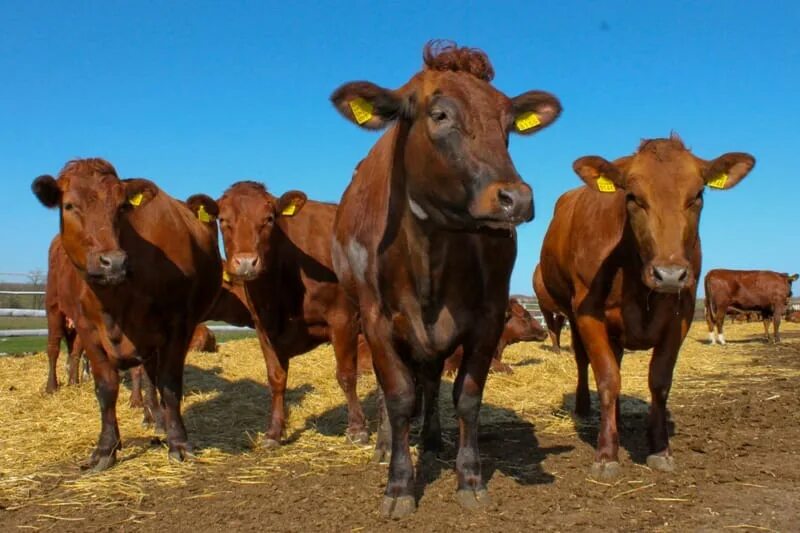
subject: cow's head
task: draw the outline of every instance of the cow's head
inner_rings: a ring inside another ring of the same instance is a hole
[[[796,273],[791,275],[785,274],[787,281],[788,289],[787,294],[787,298],[791,298],[793,294],[792,291],[792,283],[796,281],[800,275]]]
[[[698,273],[693,271],[689,258],[698,243],[698,227],[705,188],[730,189],[744,178],[754,166],[756,160],[747,153],[728,153],[709,161],[698,158],[689,151],[674,133],[670,138],[643,141],[635,154],[610,162],[598,156],[587,156],[574,161],[573,168],[588,186],[600,194],[624,194],[628,221],[636,242],[643,265],[642,280],[650,288],[659,292],[674,293],[694,284]]]
[[[157,188],[151,181],[140,179],[120,181],[113,166],[102,158],[70,160],[56,178],[46,174],[36,178],[32,185],[33,192],[44,206],[51,208],[59,208],[62,243],[69,258],[89,282],[104,285],[113,285],[122,282],[127,274],[128,257],[119,244],[120,221],[129,210],[141,208],[159,192]]]
[[[397,147],[397,157],[404,170],[408,208],[416,218],[454,229],[472,229],[482,226],[510,228],[533,218],[533,199],[531,187],[522,181],[511,160],[508,150],[509,134],[529,135],[544,129],[558,119],[562,106],[554,96],[540,91],[529,91],[511,99],[490,85],[494,72],[486,54],[478,50],[458,47],[451,42],[431,41],[423,50],[424,69],[397,90],[386,89],[365,81],[347,83],[336,90],[331,97],[333,104],[345,118],[366,129],[381,129],[396,121],[403,136]]]
[[[263,184],[250,181],[244,181],[233,184],[218,201],[219,211],[219,223],[223,238],[226,260],[225,271],[232,277],[243,280],[252,280],[263,272],[270,257],[271,243],[279,218],[295,216],[305,205],[307,198],[304,193],[297,191],[290,191],[277,198],[268,193]]]
[[[509,342],[519,342],[540,341],[546,339],[548,334],[530,313],[520,304],[518,300],[510,298],[506,314],[506,323],[505,328],[509,338]]]

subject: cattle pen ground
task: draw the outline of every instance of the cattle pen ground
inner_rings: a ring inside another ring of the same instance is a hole
[[[377,514],[387,466],[371,464],[371,449],[345,443],[346,410],[333,373],[334,360],[328,345],[293,360],[289,376],[287,443],[277,451],[253,447],[265,422],[268,396],[262,358],[255,339],[227,342],[217,354],[191,353],[187,363],[184,412],[189,434],[198,451],[195,463],[171,465],[162,444],[140,425],[141,413],[127,406],[128,390],[121,389],[119,416],[124,448],[114,469],[98,474],[81,474],[76,464],[90,453],[99,429],[98,411],[91,384],[63,388],[53,395],[45,395],[46,356],[0,357],[0,530],[16,530],[266,530],[285,531],[318,530],[357,531],[408,529],[445,532],[468,524],[480,530],[717,530],[788,531],[800,528],[800,390],[800,324],[784,324],[784,344],[765,345],[761,324],[728,325],[726,348],[707,346],[705,326],[696,322],[681,352],[669,405],[674,426],[672,445],[679,469],[673,474],[652,473],[646,466],[647,355],[635,352],[624,356],[621,449],[624,476],[614,484],[597,483],[588,478],[597,426],[597,400],[593,397],[594,417],[582,423],[571,418],[575,373],[571,353],[554,354],[542,343],[521,343],[507,349],[504,357],[514,370],[514,375],[492,375],[487,385],[480,434],[483,469],[493,501],[487,511],[466,513],[454,501],[455,426],[450,399],[451,379],[444,381],[442,395],[445,449],[441,457],[425,464],[425,476],[418,480],[419,508],[415,515],[400,522],[384,522]],[[375,419],[374,379],[363,375],[358,385],[370,421]]]

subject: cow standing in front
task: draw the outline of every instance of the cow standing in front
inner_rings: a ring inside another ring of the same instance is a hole
[[[785,312],[792,294],[792,283],[798,279],[798,273],[793,275],[763,270],[741,270],[713,269],[708,272],[704,280],[705,296],[705,316],[709,330],[709,342],[714,345],[717,341],[724,346],[725,342],[723,327],[726,314],[733,308],[742,312],[754,311],[759,314],[764,325],[766,341],[770,343],[769,322],[773,323],[774,343],[780,343],[779,330],[781,319]]]
[[[729,153],[709,161],[695,157],[675,134],[669,138],[643,141],[635,154],[610,162],[598,156],[581,157],[572,167],[587,185],[563,194],[557,202],[554,215],[543,242],[540,265],[544,284],[559,310],[569,318],[578,373],[575,412],[583,416],[589,413],[588,367],[591,363],[597,386],[601,417],[595,461],[591,469],[594,478],[611,479],[618,475],[620,367],[624,349],[639,350],[653,348],[648,380],[652,399],[648,419],[647,435],[650,452],[646,463],[655,470],[672,471],[675,465],[668,439],[666,405],[678,352],[691,324],[695,308],[696,279],[701,267],[701,249],[698,228],[705,188],[730,189],[746,176],[755,164],[754,157],[744,153]]]
[[[221,278],[221,266],[215,225],[203,224],[186,205],[170,197],[150,181],[142,179],[120,180],[113,166],[102,158],[74,160],[68,163],[56,178],[48,175],[38,177],[32,184],[33,191],[44,206],[59,209],[62,243],[67,255],[87,284],[80,297],[81,312],[76,320],[76,327],[89,357],[101,414],[101,430],[97,446],[84,466],[100,471],[114,465],[121,443],[116,413],[120,370],[142,364],[160,394],[161,406],[154,414],[164,419],[170,459],[183,460],[192,453],[180,411],[182,397],[184,360],[193,330],[207,312],[217,295]],[[208,212],[214,200],[205,197]]]
[[[336,376],[348,402],[348,439],[358,443],[368,443],[368,434],[362,409],[356,392],[357,376],[356,361],[359,326],[357,316],[347,304],[346,297],[333,270],[330,248],[336,205],[311,201],[302,192],[290,191],[277,198],[268,193],[263,184],[247,181],[232,184],[219,200],[220,222],[226,257],[225,271],[234,281],[242,282],[265,360],[271,393],[270,420],[264,433],[264,447],[277,447],[280,443],[285,424],[285,394],[290,359],[306,352],[325,342],[332,342],[337,364]]]
[[[459,425],[459,441],[456,465],[459,502],[469,509],[487,504],[489,497],[481,475],[478,447],[478,415],[489,367],[502,332],[509,291],[509,280],[516,254],[516,226],[533,218],[532,189],[522,181],[511,160],[507,146],[511,133],[533,134],[550,125],[562,111],[558,100],[547,92],[531,91],[511,99],[490,85],[494,72],[485,52],[434,42],[423,48],[423,69],[400,88],[392,91],[369,82],[349,82],[336,90],[330,100],[345,118],[368,130],[388,129],[358,166],[343,197],[336,218],[333,246],[334,269],[361,316],[363,330],[373,356],[373,365],[385,402],[375,453],[379,460],[391,451],[389,478],[381,508],[382,516],[402,517],[415,511],[414,471],[409,450],[409,423],[416,410],[415,388],[422,387],[424,400],[423,448],[431,453],[442,447],[438,414],[438,394],[444,360],[462,345],[464,354],[452,391]]]

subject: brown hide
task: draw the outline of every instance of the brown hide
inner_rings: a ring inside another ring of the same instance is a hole
[[[560,340],[561,333],[566,318],[563,314],[557,311],[558,307],[547,290],[542,277],[540,265],[538,263],[534,271],[533,282],[533,287],[540,310],[544,318],[553,349],[557,353],[561,352]]]
[[[556,97],[536,90],[511,99],[490,84],[493,72],[486,53],[435,41],[424,48],[423,69],[397,90],[386,89],[369,82],[352,82],[339,87],[330,98],[338,111],[347,119],[366,129],[389,127],[358,166],[342,198],[335,225],[333,248],[334,269],[360,316],[386,406],[375,453],[381,459],[392,447],[389,482],[381,514],[399,517],[414,511],[413,470],[408,448],[408,422],[418,408],[415,390],[420,386],[425,407],[424,448],[437,449],[440,443],[437,398],[444,360],[462,345],[465,353],[454,386],[454,399],[461,429],[457,465],[460,493],[465,503],[484,504],[487,497],[477,458],[477,415],[486,377],[503,329],[510,274],[516,254],[515,226],[533,217],[532,191],[515,169],[506,145],[511,133],[531,134],[551,125],[562,109]]]
[[[57,373],[57,363],[62,338],[66,341],[69,360],[68,374],[69,384],[77,384],[79,380],[79,363],[83,348],[74,325],[80,314],[80,301],[81,293],[85,288],[85,283],[67,256],[61,244],[60,236],[56,235],[50,244],[48,256],[48,271],[45,292],[45,306],[48,332],[47,347],[49,367],[46,391],[53,392],[58,388]]]
[[[274,446],[280,442],[285,423],[284,398],[290,358],[305,353],[324,342],[332,341],[337,363],[337,379],[348,401],[349,419],[347,433],[350,438],[362,442],[368,439],[363,413],[356,393],[356,369],[358,322],[357,314],[346,305],[346,298],[333,271],[330,247],[336,205],[310,201],[301,193],[292,190],[278,199],[268,193],[263,185],[253,182],[240,182],[231,186],[219,200],[220,221],[226,255],[226,271],[234,281],[242,281],[264,355],[272,399],[270,419],[265,435],[265,445]]]
[[[158,383],[163,409],[157,408],[152,394],[148,402],[150,414],[160,419],[163,411],[170,457],[181,461],[191,450],[180,413],[184,360],[193,330],[207,312],[219,292],[221,269],[215,223],[201,221],[185,204],[170,197],[150,181],[142,179],[120,180],[111,164],[101,159],[82,159],[68,162],[57,178],[41,175],[32,185],[34,193],[46,207],[58,207],[61,220],[61,241],[68,257],[88,284],[80,299],[81,312],[75,323],[89,358],[101,411],[102,426],[98,445],[85,465],[100,471],[114,464],[121,443],[115,409],[119,388],[119,371],[143,363],[152,381]]]
[[[793,282],[798,276],[763,270],[739,270],[713,269],[706,274],[704,285],[706,294],[705,303],[705,314],[709,332],[709,339],[713,345],[718,339],[721,344],[725,344],[723,329],[725,317],[732,310],[743,312],[758,312],[764,323],[766,341],[771,342],[768,328],[770,320],[773,324],[774,342],[780,342],[779,328],[781,319],[787,308],[788,302],[792,295],[791,288]]]
[[[205,318],[207,320],[222,321],[235,326],[244,327],[254,327],[254,323],[251,312],[248,306],[246,293],[243,283],[233,281],[226,272],[223,276],[221,289],[215,302]]]
[[[189,351],[195,351],[213,353],[218,350],[215,334],[204,324],[199,324],[195,329],[189,345]]]
[[[668,442],[666,404],[677,354],[693,319],[697,275],[702,264],[698,225],[705,186],[727,189],[739,182],[755,164],[749,154],[731,153],[707,162],[691,154],[676,135],[668,139],[644,140],[635,154],[611,162],[594,155],[575,160],[574,169],[587,185],[565,193],[558,201],[542,247],[540,264],[543,283],[557,308],[570,320],[578,372],[576,413],[589,413],[588,368],[591,364],[599,392],[601,419],[593,476],[613,479],[618,473],[620,367],[623,349],[654,349],[649,377],[652,399],[647,431],[650,454],[648,465],[655,469],[668,470],[675,468]]]

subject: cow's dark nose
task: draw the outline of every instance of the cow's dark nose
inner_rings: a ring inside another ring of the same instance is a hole
[[[259,258],[257,254],[237,254],[232,259],[234,273],[238,276],[247,279],[254,277],[257,275],[260,264]]]
[[[529,221],[533,219],[534,214],[532,190],[527,184],[522,183],[511,186],[497,188],[497,200],[499,205],[505,212],[512,221],[517,222]]]
[[[652,275],[657,289],[669,292],[676,292],[686,286],[689,278],[687,268],[680,266],[652,266]]]
[[[126,252],[119,250],[96,253],[96,256],[89,255],[87,263],[87,272],[94,281],[103,284],[116,284],[125,279],[128,271],[128,258]]]

